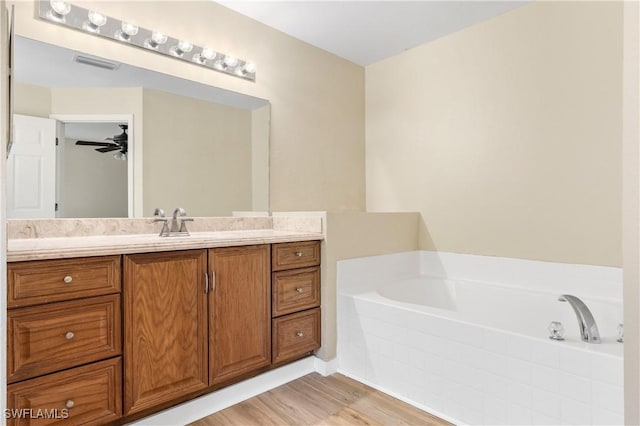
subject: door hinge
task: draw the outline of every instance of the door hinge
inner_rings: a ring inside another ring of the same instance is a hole
[[[55,145],[58,146],[59,144],[59,140],[57,136],[55,139]]]
[[[59,209],[59,204],[57,203],[55,203],[55,211],[58,211]]]

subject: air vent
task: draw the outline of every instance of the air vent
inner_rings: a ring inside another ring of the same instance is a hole
[[[86,56],[76,55],[73,60],[76,62],[87,65],[95,66],[96,67],[113,71],[119,68],[120,64],[119,63],[111,62]]]

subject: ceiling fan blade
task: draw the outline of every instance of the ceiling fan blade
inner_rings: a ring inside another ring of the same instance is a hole
[[[109,147],[117,145],[111,142],[104,142],[84,141],[78,140],[75,145],[94,146],[95,146]]]
[[[110,147],[98,148],[95,150],[102,153],[104,153],[112,151],[118,150],[121,148],[118,146],[108,146]]]

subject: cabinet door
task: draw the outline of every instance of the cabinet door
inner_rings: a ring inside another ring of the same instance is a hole
[[[131,414],[204,388],[208,386],[207,355],[207,297],[205,292],[206,250],[186,251],[127,255],[124,259],[124,312],[125,414]]]
[[[213,279],[213,287],[210,296],[210,335],[209,339],[210,381],[211,385],[220,383],[269,365],[271,358],[270,295],[270,247],[267,245],[209,249],[209,263]]]

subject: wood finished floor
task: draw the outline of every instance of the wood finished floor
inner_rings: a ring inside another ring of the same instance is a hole
[[[451,424],[363,384],[339,374],[324,377],[315,372],[296,380],[192,423],[191,426],[203,426],[234,425],[241,426],[274,425],[314,425],[323,426],[370,425],[408,425],[447,426]]]

